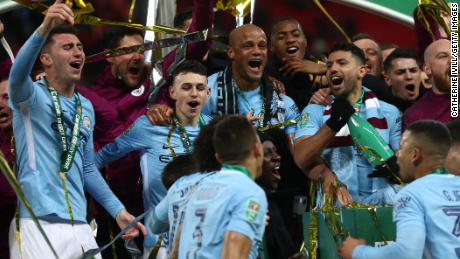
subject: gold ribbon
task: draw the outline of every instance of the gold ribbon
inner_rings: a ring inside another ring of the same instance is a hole
[[[325,220],[336,244],[340,245],[344,239],[348,236],[348,231],[345,230],[340,220],[340,208],[334,206],[337,199],[336,195],[336,191],[340,186],[337,180],[331,187],[330,192],[331,194],[324,194],[322,198],[323,202],[323,207],[317,211],[321,212],[325,215]]]
[[[163,240],[163,236],[160,235],[156,243],[151,252],[150,256],[148,257],[149,259],[152,258],[156,258],[158,254],[160,247],[161,249],[161,244]]]
[[[132,22],[132,18],[133,14],[135,8],[136,0],[132,0],[129,12],[128,21],[130,23]]]
[[[180,37],[175,37],[167,38],[155,41],[132,46],[113,49],[106,50],[86,57],[86,63],[100,61],[108,58],[127,54],[135,52],[141,53],[147,50],[169,47],[180,44],[197,42],[206,40],[208,37],[208,30],[207,30],[189,33],[184,35]]]
[[[109,236],[109,237],[111,241],[113,240],[115,236],[113,232],[113,225],[112,221],[109,220],[108,222]],[[118,259],[116,243],[114,241],[111,245],[111,248],[113,259]]]
[[[318,251],[317,253],[318,247],[318,240],[319,232],[318,217],[320,216],[318,212],[312,212],[310,218],[310,222],[308,228],[308,243],[307,248],[309,259],[317,259]],[[304,244],[302,244],[301,251],[302,253]]]
[[[315,208],[311,210],[311,215],[308,230],[308,241],[307,248],[309,257],[316,259],[318,254],[318,241],[319,229],[318,218],[323,214],[329,230],[331,233],[336,244],[339,246],[346,237],[349,236],[349,232],[344,228],[340,220],[340,208],[334,206],[337,198],[335,194],[337,189],[345,185],[337,180],[331,187],[331,191],[332,195],[322,194],[322,200],[323,208]],[[347,208],[366,209],[367,210],[378,233],[387,245],[388,240],[383,233],[380,228],[376,212],[377,209],[383,207],[381,206],[368,205],[357,202],[352,202],[346,206]],[[311,183],[310,184],[310,195],[316,196],[316,185]]]
[[[141,24],[132,23],[126,22],[112,21],[104,20],[96,16],[86,14],[82,14],[75,17],[75,22],[76,24],[99,25],[122,26],[142,30],[147,30],[151,31],[169,33],[169,34],[174,33],[178,33],[182,34],[186,32],[185,30],[170,27],[161,25],[148,26]]]
[[[142,30],[146,30],[171,34],[174,33],[178,33],[182,34],[186,32],[185,30],[175,28],[161,25],[149,26],[128,22],[110,21],[88,14],[94,12],[94,8],[91,3],[84,3],[83,0],[74,0],[76,4],[75,5],[81,8],[74,8],[73,10],[75,18],[75,24],[99,25],[122,26]],[[45,14],[49,6],[42,3],[31,1],[33,0],[13,0],[16,2],[27,7],[33,11],[36,11]],[[131,19],[132,14],[132,10],[130,8],[130,15],[129,19]],[[131,8],[134,9],[135,3],[132,3]]]
[[[443,0],[419,0],[419,4],[416,8],[416,18],[421,21],[422,24],[425,29],[430,35],[433,42],[436,41],[436,37],[425,14],[429,17],[433,19],[445,32],[449,37],[451,31],[441,14],[441,10],[449,14],[450,14],[450,9],[447,3]]]
[[[233,16],[237,17],[238,16],[246,16],[250,13],[251,5],[251,0],[226,0],[228,1],[222,0],[218,0],[216,3],[216,9],[219,10],[226,11],[230,12]],[[242,5],[243,7],[243,11],[241,14],[237,7],[238,5]]]
[[[386,245],[388,244],[388,240],[381,230],[380,227],[378,220],[376,210],[377,212],[377,208],[367,208],[367,210],[378,233],[381,237],[383,241],[385,244]]]
[[[71,2],[74,2],[76,6],[80,7],[81,8],[85,8],[87,7],[86,3],[82,0],[68,0],[64,1],[69,5],[73,3]]]
[[[263,132],[276,128],[279,128],[292,125],[297,123],[297,121],[295,120],[288,120],[283,122],[271,125],[266,126],[264,127],[258,128],[258,131]]]
[[[25,6],[33,11],[36,11],[45,14],[49,6],[40,2],[29,0],[12,0],[17,3]],[[91,3],[86,3],[82,0],[74,0],[75,4],[78,8],[73,8],[74,15],[80,14],[83,13],[89,13],[94,12],[94,8]],[[71,0],[67,0],[66,3],[70,5],[72,2]]]
[[[15,192],[18,198],[22,203],[26,209],[30,214],[39,231],[44,238],[47,244],[50,248],[55,258],[60,259],[56,252],[49,239],[42,227],[37,217],[33,211],[31,206],[22,189],[22,188],[18,182],[15,175],[9,165],[1,151],[0,152],[0,170],[4,175],[12,188]],[[19,232],[16,234],[19,235]]]
[[[335,20],[328,12],[320,2],[319,0],[313,0],[313,1],[317,6],[325,15],[331,22],[340,32],[340,33],[346,38],[347,42],[352,43],[352,40],[344,30]]]

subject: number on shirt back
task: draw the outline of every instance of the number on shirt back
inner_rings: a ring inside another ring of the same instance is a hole
[[[447,216],[451,216],[456,217],[456,218],[453,230],[452,229],[452,234],[458,238],[460,237],[460,208],[446,208],[442,210]],[[460,247],[456,248],[455,247],[455,252],[458,258],[460,258]]]
[[[196,254],[201,247],[202,245],[203,238],[202,225],[206,217],[206,213],[207,209],[205,208],[197,208],[194,213],[197,218],[198,223],[195,228],[193,234],[193,238],[196,242],[196,247],[195,251],[188,251],[187,254],[187,258],[197,258]]]

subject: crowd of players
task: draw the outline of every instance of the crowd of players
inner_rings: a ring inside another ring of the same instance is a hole
[[[293,196],[307,195],[307,181],[317,182],[325,194],[335,194],[342,207],[353,201],[376,205],[393,204],[397,233],[396,242],[381,248],[366,247],[363,240],[348,238],[338,250],[343,258],[419,258],[423,255],[435,258],[460,258],[459,219],[460,213],[460,167],[459,122],[450,116],[451,58],[450,39],[438,39],[427,45],[421,58],[413,51],[393,46],[384,60],[382,47],[367,34],[357,34],[351,43],[336,44],[329,52],[324,63],[307,56],[307,40],[298,21],[288,17],[278,19],[272,25],[269,39],[260,27],[250,24],[233,29],[228,38],[227,59],[223,60],[210,50],[212,41],[189,44],[184,54],[174,50],[162,60],[163,75],[167,83],[161,88],[152,105],[148,105],[152,84],[142,52],[107,58],[108,66],[91,87],[78,85],[85,61],[85,52],[74,28],[74,14],[69,6],[58,0],[49,9],[42,23],[21,48],[11,69],[3,67],[0,86],[0,142],[2,152],[11,164],[15,163],[17,178],[41,224],[61,258],[79,258],[83,252],[105,244],[139,214],[148,212],[142,224],[137,223],[121,237],[127,240],[134,238],[135,242],[119,242],[95,258],[142,256],[146,258],[158,252],[158,258],[255,258],[266,255],[271,258],[301,258],[302,229],[299,218],[293,211]],[[16,198],[5,178],[1,178],[1,258],[51,258],[53,254],[21,202],[15,219]],[[373,168],[353,142],[346,124],[353,113],[367,120],[396,153],[384,167]],[[175,26],[194,31],[211,27],[213,0],[196,0],[192,12],[178,17]],[[104,43],[109,50],[143,43],[143,33],[138,30],[115,28],[107,31]],[[87,222],[94,217],[98,225],[97,243]],[[400,178],[409,185],[402,187],[387,170],[398,171]],[[34,65],[38,58],[41,75],[36,81]],[[259,130],[274,125],[279,126],[263,133]],[[86,192],[93,198],[88,203]],[[178,62],[183,54],[186,61]]]

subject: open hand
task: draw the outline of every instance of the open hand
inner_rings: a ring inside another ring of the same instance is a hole
[[[352,258],[352,254],[355,248],[359,245],[365,245],[366,243],[366,241],[362,239],[356,239],[351,237],[347,237],[340,248],[338,248],[338,252],[341,257],[345,259],[350,259]]]
[[[136,218],[125,210],[127,209],[123,209],[118,213],[116,217],[116,221],[120,229],[124,229],[129,223],[135,219]],[[139,222],[134,225],[134,227],[130,229],[124,234],[120,237],[125,240],[131,239],[138,236],[139,235],[139,231],[145,236],[147,233],[146,228]]]
[[[146,115],[150,122],[154,125],[165,125],[170,124],[172,120],[171,120],[173,113],[174,113],[172,108],[167,105],[163,104],[153,104],[149,109],[146,114]]]
[[[56,2],[48,8],[44,19],[42,23],[38,29],[39,35],[43,36],[47,35],[52,29],[59,25],[67,23],[73,26],[74,22],[74,14],[70,6],[64,3],[63,4],[63,0],[56,0]]]
[[[285,63],[280,69],[284,76],[291,78],[296,74],[299,73],[311,74],[316,75],[326,74],[326,65],[321,63],[319,64],[315,62],[308,60],[297,58],[290,58],[285,60]]]

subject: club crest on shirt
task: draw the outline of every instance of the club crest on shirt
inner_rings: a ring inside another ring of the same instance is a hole
[[[89,130],[91,130],[91,122],[89,117],[88,116],[84,116],[83,121],[83,125]]]
[[[407,207],[409,202],[411,201],[411,197],[407,196],[402,196],[404,197],[400,197],[395,203],[394,208],[395,214],[398,214],[400,210],[405,208]]]
[[[144,93],[145,89],[143,85],[142,85],[138,88],[133,90],[131,93],[133,96],[138,97],[142,95]]]
[[[304,128],[308,125],[309,119],[309,113],[303,113],[300,115],[299,128]]]
[[[260,204],[257,202],[253,200],[250,200],[248,204],[248,207],[245,214],[247,220],[251,221],[255,221],[259,213],[260,209]]]

